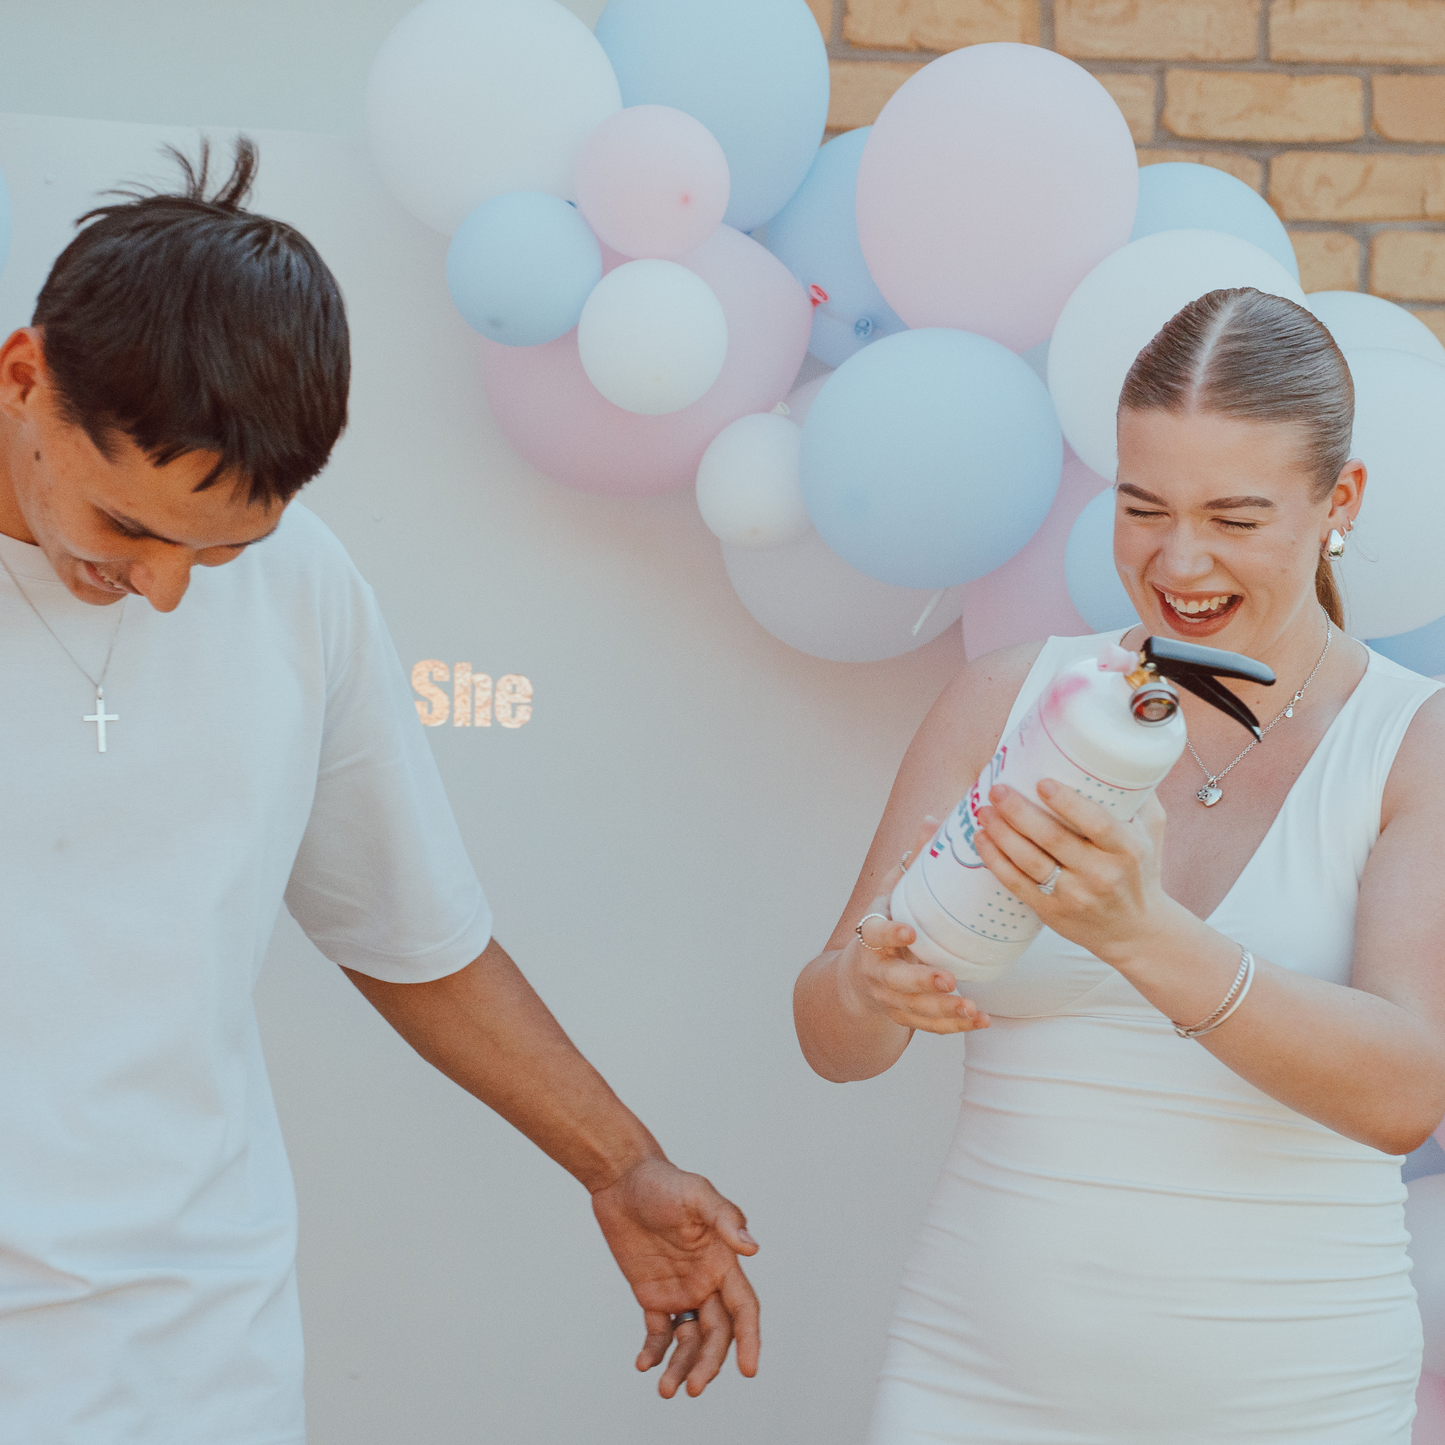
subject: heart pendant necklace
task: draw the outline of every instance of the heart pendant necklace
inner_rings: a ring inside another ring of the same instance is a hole
[[[1217,784],[1230,771],[1282,720],[1293,717],[1295,706],[1299,703],[1321,667],[1328,652],[1332,636],[1332,624],[1327,616],[1327,632],[1324,647],[1311,673],[1286,706],[1270,723],[1263,728],[1258,739],[1253,740],[1234,760],[1218,773],[1211,775],[1191,743],[1186,739],[1189,750],[1206,777],[1206,782],[1196,791],[1196,797],[1207,808],[1213,806],[1223,798],[1223,791]]]

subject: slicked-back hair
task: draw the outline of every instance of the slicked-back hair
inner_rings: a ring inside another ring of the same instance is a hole
[[[257,148],[240,136],[230,176],[208,197],[209,143],[202,140],[198,166],[172,147],[166,148],[181,168],[183,184],[177,194],[117,190],[123,200],[96,208],[78,219],[79,232],[57,259],[38,298],[32,324],[41,329],[47,369],[65,419],[83,428],[104,455],[112,456],[116,432],[125,434],[158,466],[198,450],[220,455],[197,490],[231,479],[252,504],[284,503],[321,470],[346,422],[350,370],[349,335],[343,299],[335,278],[310,242],[291,226],[243,209],[258,168]]]
[[[1181,309],[1139,354],[1129,371],[1120,396],[1119,410],[1161,410],[1178,414],[1197,412],[1253,421],[1293,424],[1300,430],[1304,463],[1314,480],[1314,501],[1328,496],[1350,456],[1355,394],[1348,366],[1328,329],[1310,312],[1287,299],[1248,288],[1216,289]],[[1330,561],[1321,555],[1315,577],[1317,598],[1338,627],[1344,626],[1341,600]]]

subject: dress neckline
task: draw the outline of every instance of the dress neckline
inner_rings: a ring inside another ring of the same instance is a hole
[[[1367,647],[1367,666],[1314,748],[1304,766],[1293,782],[1261,839],[1217,905],[1202,921],[1213,926],[1220,913],[1224,910],[1273,839],[1298,790],[1319,762],[1337,729],[1357,702],[1371,673],[1376,671],[1377,654]]]

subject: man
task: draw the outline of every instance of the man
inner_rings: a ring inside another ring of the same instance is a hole
[[[517,1126],[588,1188],[604,1236],[645,1311],[640,1370],[658,1365],[676,1340],[660,1393],[701,1393],[736,1338],[741,1372],[757,1369],[757,1303],[736,1258],[756,1251],[741,1213],[698,1176],[680,1172],[580,1055],[497,942],[376,603],[334,537],[291,498],[324,464],[345,422],[350,347],[341,293],[319,255],[293,228],[243,210],[257,159],[243,140],[229,181],[206,198],[206,151],[179,195],[138,195],[91,213],[53,268],[30,325],[0,346],[0,1299],[0,1445],[300,1445],[303,1435],[294,1199],[251,1006],[251,990],[282,900],[314,941],[421,1055]]]

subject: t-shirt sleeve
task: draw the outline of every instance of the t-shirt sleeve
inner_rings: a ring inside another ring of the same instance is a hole
[[[369,589],[362,584],[358,622],[361,639],[328,683],[316,792],[285,896],[287,908],[321,952],[338,965],[390,982],[424,982],[451,974],[478,957],[490,940],[493,917],[466,852],[392,641]]]

